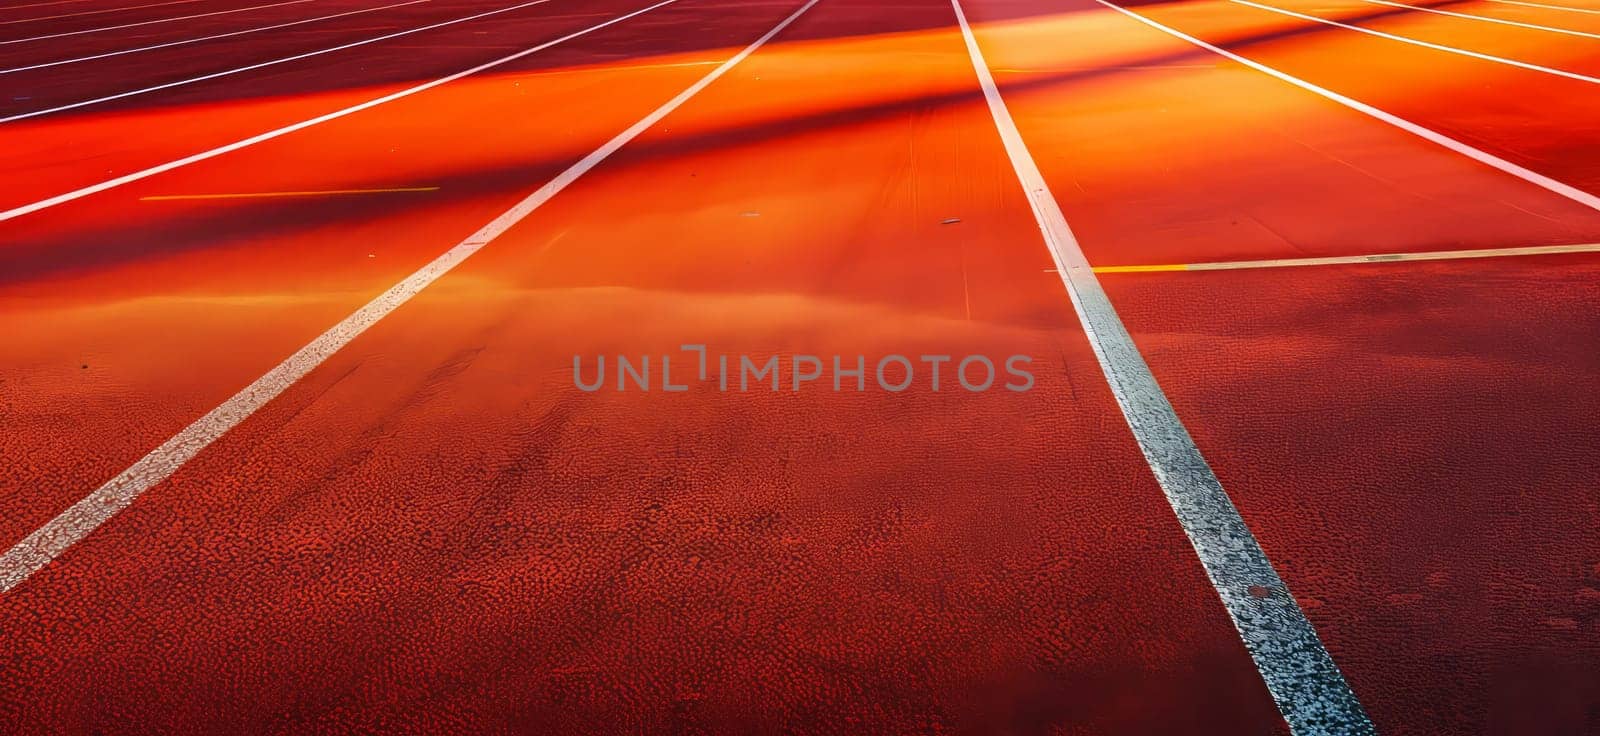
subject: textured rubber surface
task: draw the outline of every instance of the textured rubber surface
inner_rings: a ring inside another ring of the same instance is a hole
[[[990,119],[947,0],[822,0],[800,22],[367,333],[0,601],[0,731],[21,733],[684,732],[1281,733],[1287,730],[1107,390]],[[1591,733],[1599,723],[1600,510],[1595,507],[1600,258],[1576,255],[1193,273],[1109,273],[1104,285],[1175,408],[1382,733]],[[800,7],[794,0],[684,0],[492,71],[0,225],[0,543],[9,547],[306,343],[672,96]],[[962,2],[1016,123],[1094,266],[1600,243],[1600,214],[1082,0]],[[553,0],[540,6],[296,63],[0,127],[0,208],[25,204],[342,108],[482,63],[648,5],[620,0]],[[1212,0],[1129,5],[1161,22],[1591,191],[1596,187],[1593,87]],[[916,384],[904,393],[832,391],[826,378],[797,392],[583,392],[572,387],[572,355],[671,353],[676,380],[685,342],[736,355],[1030,354],[1038,384],[1027,393]],[[277,32],[0,76],[0,116],[230,68],[515,4],[435,0]],[[1275,0],[1270,4],[1411,37],[1594,75],[1589,40],[1366,3]],[[379,0],[322,0],[0,47],[0,69],[380,5]],[[0,40],[248,7],[262,0],[216,0],[118,11],[136,0],[0,8],[0,22],[98,10],[113,11],[0,25]],[[1477,0],[1441,8],[1597,32],[1600,17]],[[150,200],[144,198],[351,190],[367,194]]]
[[[1600,609],[1600,504],[1591,489],[1600,453],[1591,439],[1600,428],[1600,357],[1594,349],[1600,325],[1592,305],[1600,260],[1591,255],[1472,263],[1351,266],[1306,270],[1103,277],[1160,378],[1242,511],[1328,644],[1383,733],[1586,733],[1593,729],[1600,684],[1593,665],[1600,653],[1593,632]],[[1175,319],[1176,306],[1197,303],[1210,305],[1205,320]]]

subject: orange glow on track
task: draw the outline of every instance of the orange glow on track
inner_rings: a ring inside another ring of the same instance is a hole
[[[76,694],[98,687],[149,730],[211,730],[247,709],[347,727],[434,731],[593,727],[637,711],[641,724],[763,730],[799,721],[841,731],[1089,730],[1157,734],[1194,722],[1221,733],[1281,733],[1283,724],[1117,409],[996,131],[947,0],[822,0],[815,10],[336,354],[25,584],[0,596],[0,629],[22,644],[0,661],[0,715],[28,730],[91,722]],[[1083,0],[963,0],[1020,133],[1151,368],[1383,732],[1564,727],[1584,695],[1549,684],[1600,660],[1591,633],[1600,540],[1588,533],[1597,383],[1595,252],[1498,259],[1201,271],[1196,265],[1600,243],[1599,212]],[[685,0],[514,63],[227,154],[0,223],[0,544],[9,547],[303,346],[696,81],[797,8],[795,1]],[[534,9],[333,57],[0,126],[0,210],[23,205],[380,97],[643,7],[642,0],[556,0]],[[1600,191],[1600,87],[1375,38],[1219,0],[1128,5],[1137,13],[1589,191]],[[581,392],[572,387],[571,356],[662,354],[689,342],[746,355],[1029,354],[1039,383],[1031,393],[790,391]],[[2,77],[1,116],[385,33],[360,16],[326,28]],[[1347,0],[1259,0],[1289,10],[1585,74],[1600,74],[1600,42]],[[1600,17],[1471,0],[1449,10],[1600,32]],[[390,30],[511,4],[455,0],[407,8]],[[61,56],[62,49],[0,47],[0,67]],[[194,703],[169,708],[140,684],[201,692]],[[287,670],[328,700],[306,703],[276,680]],[[126,611],[125,630],[81,613]]]

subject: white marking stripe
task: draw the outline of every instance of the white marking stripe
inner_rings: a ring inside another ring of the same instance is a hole
[[[428,2],[433,0],[408,0],[399,3],[321,16],[307,19],[176,41],[93,55],[0,70],[0,75],[64,65],[154,50],[278,29],[389,9]]]
[[[266,8],[305,3],[314,0],[289,0],[283,2],[183,16],[88,29],[68,32],[64,32],[18,39],[0,41],[0,45],[6,45],[114,30],[178,21]]]
[[[0,592],[9,591],[103,524],[149,488],[166,479],[207,446],[232,429],[384,317],[543,205],[607,158],[707,87],[799,18],[820,0],[809,0],[765,34],[643,118],[565,170],[486,225],[336,325],[220,405],[30,535],[0,557]],[[664,2],[622,17],[627,18],[668,3]]]
[[[1531,7],[1582,13],[1591,14],[1600,14],[1600,10],[1538,3],[1521,0],[1488,0],[1494,2]]]
[[[337,46],[275,59],[250,65],[79,102],[0,118],[0,123],[17,121],[186,85],[323,55],[393,39],[543,4],[552,0],[532,0],[520,4],[406,30],[387,34]]]
[[[1303,612],[1278,576],[1163,393],[1099,283],[1005,105],[958,0],[951,0],[972,62],[1001,139],[1095,355],[1129,427],[1284,718],[1295,734],[1367,734],[1376,732]]]
[[[1525,28],[1594,39],[1600,39],[1600,34],[1590,33],[1548,26],[1475,15],[1405,4],[1386,0],[1362,0],[1366,2],[1381,5],[1429,13]]]
[[[1194,37],[1104,0],[1094,1],[1151,27],[1253,69],[1369,116],[1479,162],[1600,212],[1600,198],[1594,195],[1528,169],[1372,106],[1298,78]]]
[[[1238,4],[1305,20],[1342,28],[1390,40],[1454,54],[1545,73],[1593,84],[1600,84],[1599,78],[1519,61],[1507,58],[1465,50],[1387,33],[1276,7],[1257,3],[1249,0],[1229,0]]]
[[[179,159],[108,180],[76,190],[1,212],[0,218],[2,222],[134,182],[248,147],[424,91],[516,60],[564,42],[678,1],[674,0],[663,0],[658,3],[539,45],[460,72],[316,117]]]

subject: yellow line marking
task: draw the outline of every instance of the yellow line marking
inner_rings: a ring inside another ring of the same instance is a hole
[[[1600,243],[1444,251],[1377,254],[1331,257],[1190,263],[1093,267],[1095,273],[1122,273],[1176,271],[1200,271],[1352,264],[1409,261],[1426,261],[1600,252]]]
[[[426,192],[437,191],[440,187],[432,186],[430,187],[413,187],[335,190],[240,193],[199,194],[185,195],[164,195],[141,197],[139,201],[209,200],[217,199],[296,197],[327,196],[384,193]]]
[[[1161,264],[1157,265],[1141,265],[1096,267],[1092,270],[1097,273],[1122,273],[1145,272],[1178,271],[1188,270],[1188,264]]]

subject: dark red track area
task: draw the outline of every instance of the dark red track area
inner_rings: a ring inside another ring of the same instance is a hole
[[[1320,271],[1182,274],[1111,278],[1109,286],[1171,395],[1242,510],[1353,682],[1379,695],[1366,701],[1378,723],[1396,732],[1582,733],[1592,725],[1600,681],[1592,664],[1600,654],[1592,631],[1600,611],[1600,505],[1591,489],[1600,451],[1591,440],[1600,411],[1600,357],[1593,349],[1600,322],[1591,305],[1600,259],[1575,257],[1392,267],[1343,267]],[[1174,318],[1179,304],[1209,304],[1205,321]]]
[[[1285,733],[1287,727],[1119,411],[1003,147],[948,0],[823,0],[778,35],[12,589],[0,594],[0,733],[655,732]],[[1154,375],[1381,733],[1589,733],[1600,727],[1600,474],[1600,253],[1284,267],[1280,259],[1600,243],[1597,209],[1084,0],[973,0],[961,4],[1022,136]],[[98,192],[75,191],[399,92],[647,7],[647,0],[556,0],[415,34],[0,125],[0,211],[74,193],[0,225],[0,549],[11,548],[300,348],[700,79],[801,6],[793,0],[682,0],[469,77]],[[1215,0],[1130,4],[1136,13],[1575,187],[1599,191],[1597,85]],[[0,8],[0,43],[0,59],[0,118],[245,67],[516,5],[512,0],[439,0],[387,9],[377,0],[139,2],[85,1]],[[680,354],[685,342],[735,356],[866,355],[925,354],[1032,355],[1035,389],[973,393],[919,379],[908,392],[791,391],[583,392],[572,385],[572,356]],[[1261,0],[1265,5],[1581,75],[1600,74],[1600,40],[1358,1]],[[1598,34],[1600,16],[1476,0],[1427,7]],[[31,70],[5,70],[370,8],[344,18]],[[1223,260],[1271,267],[1183,271]],[[77,33],[204,12],[207,17]]]

